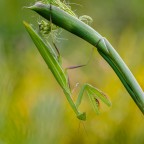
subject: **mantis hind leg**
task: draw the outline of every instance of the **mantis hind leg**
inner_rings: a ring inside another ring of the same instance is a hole
[[[90,55],[88,60],[87,60],[86,64],[79,65],[71,66],[65,68],[65,72],[66,74],[68,70],[80,68],[86,66],[87,66],[91,59],[94,49],[94,47],[93,47]],[[69,87],[72,87],[70,85],[70,81],[68,76],[68,79]]]
[[[60,52],[54,41],[54,36],[52,34],[52,43],[57,53],[57,58],[59,63],[61,64],[62,62]],[[52,18],[51,17],[52,17],[50,12],[50,31],[52,32],[53,28],[52,30]],[[52,7],[50,2],[50,11],[52,10]]]
[[[87,66],[90,61],[91,60],[94,49],[94,47],[93,47],[91,52],[89,58],[85,64],[78,65],[66,67],[65,71],[66,69],[66,71],[72,69],[74,69],[82,67]]]

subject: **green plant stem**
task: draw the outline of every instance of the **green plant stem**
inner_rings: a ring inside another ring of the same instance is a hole
[[[70,15],[64,11],[60,9],[55,6],[51,5],[51,9],[49,4],[46,5],[39,2],[36,3],[36,4],[28,8],[35,11],[40,15],[45,18],[45,19],[50,20],[50,16],[54,24],[59,26],[76,35],[90,43],[94,46],[97,47],[98,51],[104,59],[108,62],[115,72],[135,102],[142,112],[144,113],[144,95],[143,91],[135,78],[131,72],[122,59],[116,51],[106,39],[105,39],[97,32],[89,26],[84,23],[77,18],[74,17]]]

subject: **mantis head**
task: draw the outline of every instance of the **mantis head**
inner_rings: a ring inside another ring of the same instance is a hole
[[[81,120],[85,121],[86,119],[86,113],[84,111],[83,113],[79,113],[77,116],[78,119]]]

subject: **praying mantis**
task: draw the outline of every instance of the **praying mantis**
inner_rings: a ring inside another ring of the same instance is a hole
[[[96,47],[99,53],[108,63],[113,69],[130,95],[133,99],[141,111],[144,113],[144,95],[142,89],[133,75],[127,66],[119,55],[109,42],[96,31],[91,27],[87,24],[92,22],[92,18],[86,15],[79,17],[74,13],[69,6],[64,3],[65,1],[61,2],[60,0],[42,0],[42,2],[38,2],[31,6],[27,8],[36,12],[50,22],[41,22],[38,28],[46,34],[55,30],[58,28],[63,28],[68,31],[76,35],[85,40],[91,44]],[[39,51],[49,68],[52,73],[62,89],[71,107],[79,120],[86,120],[86,112],[80,112],[79,109],[83,96],[84,92],[86,92],[90,100],[92,106],[95,112],[99,114],[99,100],[102,100],[106,105],[110,106],[111,104],[110,100],[106,96],[105,94],[98,89],[87,83],[83,85],[76,101],[73,101],[72,94],[68,79],[68,76],[65,70],[62,68],[59,53],[56,55],[50,44],[45,42],[40,36],[28,23],[24,22],[24,24],[28,32]],[[51,27],[52,28],[48,28],[50,23]],[[53,42],[55,48],[57,49]]]
[[[81,112],[79,111],[79,107],[81,103],[84,93],[85,92],[87,92],[87,94],[90,100],[92,106],[94,110],[98,115],[99,113],[99,100],[102,100],[107,106],[111,106],[111,103],[109,99],[103,92],[98,89],[87,83],[84,84],[81,89],[78,95],[76,102],[74,102],[72,98],[72,94],[71,89],[69,85],[68,76],[66,72],[62,67],[55,52],[53,50],[50,44],[49,43],[45,43],[43,39],[40,36],[28,23],[24,22],[25,27],[27,31],[32,39],[41,55],[45,61],[49,68],[56,80],[59,84],[63,91],[71,107],[79,120],[86,120],[86,114],[85,112]]]

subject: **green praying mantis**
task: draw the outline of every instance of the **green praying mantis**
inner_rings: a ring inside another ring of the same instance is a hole
[[[62,67],[55,52],[53,50],[50,44],[48,43],[46,44],[42,38],[40,36],[28,23],[24,22],[25,27],[32,39],[41,55],[45,61],[49,68],[52,73],[62,89],[71,107],[79,120],[86,120],[86,114],[85,112],[81,112],[79,111],[79,107],[81,103],[83,96],[84,92],[87,92],[87,94],[90,100],[92,106],[94,110],[98,115],[99,111],[99,100],[102,100],[107,106],[111,106],[111,103],[107,96],[101,91],[98,89],[87,83],[83,85],[81,89],[77,99],[75,103],[72,98],[72,94],[68,79],[68,76],[66,72]]]
[[[36,12],[41,16],[49,22],[43,21],[39,22],[39,29],[44,33],[42,34],[47,34],[51,33],[60,28],[62,28],[76,35],[85,40],[91,44],[96,47],[99,53],[108,63],[112,68],[119,78],[124,86],[139,108],[144,114],[144,94],[142,89],[133,75],[127,66],[119,55],[109,42],[96,31],[88,25],[89,21],[91,24],[92,18],[86,15],[79,17],[74,13],[68,5],[66,5],[65,1],[61,2],[60,0],[42,0],[42,2],[38,2],[31,6],[27,8]],[[71,107],[75,113],[78,119],[82,120],[86,120],[86,112],[80,112],[79,109],[83,96],[84,92],[86,92],[91,102],[93,108],[96,113],[99,113],[99,100],[102,100],[106,105],[110,106],[111,104],[110,100],[106,96],[105,94],[98,89],[87,83],[83,85],[78,96],[77,100],[74,102],[72,98],[72,94],[71,89],[69,83],[68,76],[66,72],[61,65],[61,58],[58,50],[54,42],[53,43],[58,55],[56,55],[50,44],[45,41],[28,23],[24,22],[24,24],[33,41],[44,59],[55,78],[61,87]]]

